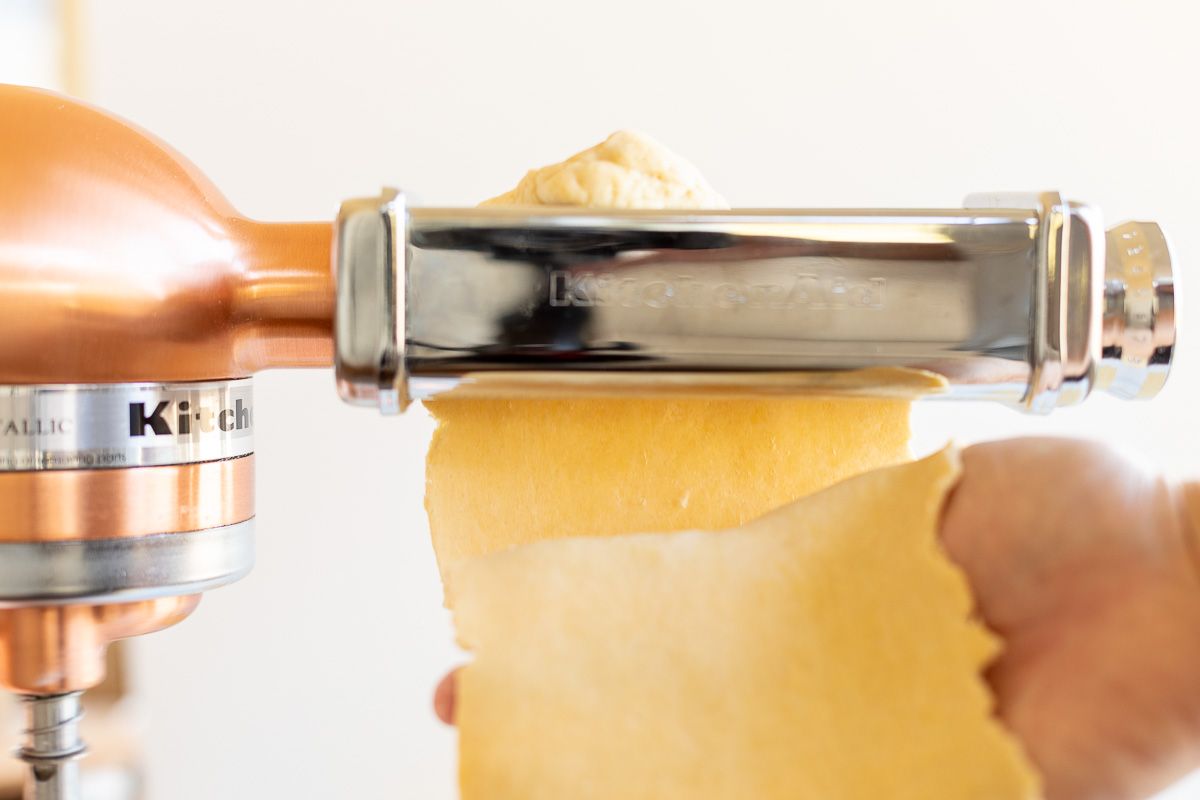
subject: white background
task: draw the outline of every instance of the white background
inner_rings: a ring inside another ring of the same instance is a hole
[[[331,218],[339,200],[395,183],[429,204],[470,204],[510,187],[529,166],[559,159],[621,127],[642,128],[692,159],[736,206],[954,206],[971,191],[1058,188],[1103,208],[1111,222],[1145,216],[1166,225],[1183,265],[1200,249],[1196,30],[1200,19],[1193,3],[906,0],[807,2],[659,0],[457,2],[341,0],[337,3],[84,1],[85,96],[159,133],[198,163],[245,213],[266,219]],[[249,579],[209,595],[191,621],[136,642],[137,684],[146,709],[151,798],[348,797],[453,798],[453,734],[433,720],[428,696],[439,675],[458,659],[438,586],[422,505],[423,456],[431,425],[419,408],[393,420],[339,404],[328,371],[262,375],[258,381],[259,565]],[[1199,381],[1185,328],[1180,366],[1160,400],[1141,406],[1094,397],[1084,407],[1033,420],[998,407],[927,405],[916,410],[917,448],[1023,432],[1078,434],[1106,438],[1173,472],[1200,468],[1192,399]]]

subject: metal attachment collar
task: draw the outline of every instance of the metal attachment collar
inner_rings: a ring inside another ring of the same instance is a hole
[[[409,403],[404,366],[406,214],[404,195],[393,189],[385,189],[380,197],[347,200],[341,207],[336,223],[333,249],[336,283],[335,328],[335,371],[340,397],[351,404],[377,407],[385,414],[400,413]]]

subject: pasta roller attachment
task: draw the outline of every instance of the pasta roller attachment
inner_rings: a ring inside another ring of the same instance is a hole
[[[523,394],[586,393],[886,393],[903,370],[922,372],[943,398],[996,400],[1036,414],[1080,402],[1096,387],[1127,399],[1153,397],[1165,383],[1176,340],[1171,252],[1158,225],[1129,221],[1105,233],[1099,211],[1055,193],[972,195],[961,209],[653,211],[602,211],[568,208],[407,208],[402,195],[389,189],[382,197],[347,201],[335,225],[335,360],[340,393],[345,400],[397,413],[410,401],[450,390]]]

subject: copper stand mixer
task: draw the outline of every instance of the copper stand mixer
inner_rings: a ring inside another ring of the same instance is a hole
[[[1167,241],[1154,223],[1126,223],[1105,234],[1096,211],[1053,194],[971,196],[964,210],[739,210],[723,212],[605,212],[552,209],[407,209],[398,193],[346,202],[335,223],[260,223],[240,217],[197,169],[160,141],[115,117],[59,95],[15,86],[0,89],[0,418],[0,685],[25,697],[26,733],[19,755],[30,767],[26,798],[78,798],[80,693],[102,680],[104,648],[116,639],[159,630],[191,614],[202,592],[238,579],[253,566],[255,413],[251,374],[267,368],[335,366],[342,398],[397,413],[413,400],[451,389],[521,393],[860,392],[872,367],[906,367],[940,375],[946,398],[995,399],[1035,413],[1082,401],[1094,387],[1128,398],[1152,396],[1164,382],[1175,346],[1173,285]]]

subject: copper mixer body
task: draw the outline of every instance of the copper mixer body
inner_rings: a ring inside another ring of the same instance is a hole
[[[0,610],[0,684],[11,691],[31,695],[53,695],[81,691],[96,686],[104,677],[105,650],[115,640],[157,631],[172,625],[188,616],[200,602],[198,594],[116,604],[79,604],[60,606],[33,606]]]
[[[332,223],[262,223],[242,218],[198,169],[163,142],[123,120],[53,93],[0,85],[0,105],[7,121],[0,129],[0,288],[0,384],[105,383],[139,381],[189,381],[247,376],[263,368],[329,365],[332,358],[333,275],[331,269]]]
[[[241,577],[253,558],[254,472],[247,377],[264,368],[324,366],[332,361],[331,223],[263,223],[243,218],[192,164],[156,138],[107,113],[45,91],[0,85],[0,273],[0,549],[0,577],[22,577],[18,562],[56,591],[40,595],[35,584],[0,597],[0,687],[52,704],[99,683],[104,678],[105,650],[112,641],[172,626],[195,610],[203,590]],[[30,797],[71,797],[70,779],[43,781],[46,764],[61,765],[65,777],[83,745],[48,752],[35,749],[47,732],[31,721],[30,743],[20,754],[33,766]],[[144,409],[141,431],[122,417],[125,399]],[[72,731],[76,712],[61,712],[61,731]],[[26,460],[4,462],[3,453],[23,452]],[[36,713],[57,720],[55,707],[43,706]]]
[[[246,521],[254,516],[254,460],[252,456],[191,464],[121,469],[15,471],[0,474],[0,542],[96,539],[145,536],[165,532],[199,530]]]
[[[253,455],[219,461],[126,469],[0,471],[0,542],[70,541],[144,537],[164,533],[203,530],[245,522],[253,517]],[[54,694],[86,690],[104,679],[105,649],[114,640],[159,630],[185,618],[198,604],[200,595],[179,595],[122,603],[34,604],[0,608],[0,686],[20,694]]]

